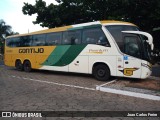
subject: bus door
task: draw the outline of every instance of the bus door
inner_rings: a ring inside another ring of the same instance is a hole
[[[123,35],[124,48],[123,63],[123,70],[120,72],[123,72],[124,77],[130,77],[137,78],[141,78],[141,71],[142,73],[141,64],[142,60],[141,59],[142,50],[141,49],[141,40],[139,36],[140,35],[135,34],[131,34],[125,33]]]

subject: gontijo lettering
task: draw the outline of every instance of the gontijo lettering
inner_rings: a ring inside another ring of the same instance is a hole
[[[26,48],[24,49],[19,49],[19,53],[44,53],[44,48]]]

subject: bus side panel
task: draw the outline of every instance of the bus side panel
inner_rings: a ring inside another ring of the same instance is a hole
[[[124,64],[123,66],[124,62],[123,64],[124,59],[123,55],[117,55],[117,76],[122,77],[124,77],[124,75],[122,71],[124,70]]]
[[[149,62],[142,60],[141,66],[142,68],[143,74],[141,74],[141,79],[144,79],[148,77],[152,74],[152,66]]]
[[[70,65],[69,63],[69,72],[85,73],[86,73],[90,72],[88,70],[88,56],[87,55],[85,56],[80,56],[82,55],[78,56]]]
[[[20,58],[23,58],[22,62],[23,60],[23,64],[25,60],[29,60],[31,64],[31,66],[34,70],[36,67],[36,62],[35,55],[33,54],[25,54],[20,56],[22,57]]]
[[[111,76],[116,76],[117,75],[116,62],[117,64],[116,60],[116,56],[89,56],[89,73],[92,74],[92,69],[94,64],[97,63],[104,63],[109,67]]]
[[[12,55],[10,54],[5,54],[5,58],[4,63],[6,66],[12,66]]]
[[[35,55],[35,60],[36,58],[35,65],[36,63],[35,69],[37,69],[41,68],[43,63],[46,59],[48,56],[49,55]]]
[[[4,64],[7,66],[15,66],[15,62],[13,65],[13,58],[11,57],[13,57],[15,52],[14,49],[13,49],[9,47],[5,46],[5,57]]]
[[[53,59],[48,59],[50,58],[54,58],[54,55],[50,54],[53,52],[54,52],[54,51],[56,47],[57,46],[42,46],[44,47],[39,47],[43,49],[42,53],[36,53],[35,56],[35,60],[36,58],[35,65],[36,63],[35,69],[39,69],[40,68],[44,65],[46,64],[48,66],[52,65]]]
[[[48,66],[44,65],[40,68],[39,69],[45,70],[58,71],[68,72],[68,65],[64,66]]]

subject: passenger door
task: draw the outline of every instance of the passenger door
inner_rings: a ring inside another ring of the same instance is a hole
[[[141,71],[142,73],[141,66],[141,62],[142,62],[141,58],[142,54],[140,37],[138,35],[134,34],[125,34],[125,32],[123,36],[124,44],[124,49],[123,64],[123,68],[124,66],[122,73],[123,71],[124,77],[142,78],[141,77]]]

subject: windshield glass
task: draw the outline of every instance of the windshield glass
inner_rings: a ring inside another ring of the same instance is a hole
[[[138,31],[138,28],[136,26],[122,25],[109,25],[105,27],[108,29],[106,30],[108,30],[115,40],[117,44],[122,52],[125,50],[123,50],[124,48],[123,38],[122,34],[123,36],[122,31]]]
[[[143,56],[143,58],[148,61],[151,62],[151,47],[147,41],[147,38],[145,36],[141,35],[140,36],[142,40],[143,44],[144,51],[143,49],[144,53]]]
[[[115,40],[121,51],[122,52],[124,53],[132,56],[135,57],[149,61],[150,61],[150,55],[151,53],[149,44],[148,44],[144,38],[144,36],[140,35],[129,34],[125,34],[125,36],[124,38],[124,33],[121,32],[124,31],[139,31],[138,27],[134,26],[126,25],[110,25],[106,26],[107,31],[108,30]]]

